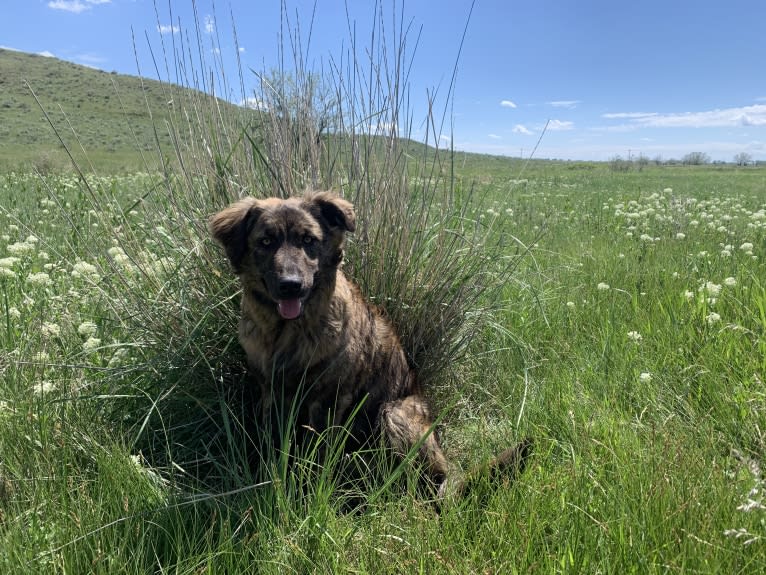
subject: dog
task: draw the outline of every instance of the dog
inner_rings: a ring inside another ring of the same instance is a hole
[[[337,426],[347,426],[349,440],[345,448],[352,451],[368,445],[375,438],[382,438],[386,447],[401,458],[413,453],[439,500],[466,492],[481,473],[464,474],[446,459],[435,432],[432,414],[392,324],[363,297],[360,288],[342,272],[345,237],[357,228],[353,204],[329,191],[311,191],[300,197],[257,199],[249,196],[236,202],[209,218],[209,229],[213,238],[223,247],[242,289],[239,337],[252,375],[260,384],[260,403],[264,420],[275,411],[283,415],[291,405],[296,427],[318,432]],[[526,439],[482,467],[482,475],[512,477],[523,468],[533,445]]]

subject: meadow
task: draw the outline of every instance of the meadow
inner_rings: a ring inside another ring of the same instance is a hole
[[[512,233],[494,265],[513,258],[514,271],[499,291],[481,295],[488,319],[469,340],[467,351],[429,391],[444,413],[440,426],[446,452],[467,467],[522,436],[534,437],[537,449],[527,471],[515,483],[488,487],[483,502],[473,499],[447,506],[439,515],[406,481],[371,486],[367,504],[349,513],[330,473],[307,470],[308,487],[294,468],[281,467],[264,476],[251,471],[238,441],[243,389],[241,366],[220,361],[223,340],[227,362],[240,357],[235,338],[237,291],[204,231],[204,218],[162,211],[144,201],[163,179],[149,174],[91,177],[4,173],[0,186],[0,573],[753,573],[766,571],[766,504],[762,463],[766,448],[766,270],[766,172],[756,168],[651,167],[638,172],[614,173],[606,165],[536,162],[525,166],[507,159],[458,155],[453,183],[456,191],[476,188],[462,200],[462,213],[497,237]]]

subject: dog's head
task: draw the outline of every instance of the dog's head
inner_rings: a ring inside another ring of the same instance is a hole
[[[209,222],[210,233],[224,248],[234,270],[238,274],[247,293],[262,305],[272,307],[284,319],[296,319],[302,314],[304,305],[323,278],[332,276],[342,260],[345,234],[355,230],[355,216],[352,204],[330,192],[312,192],[304,196],[286,199],[272,198],[262,199],[246,198],[231,205],[213,216]]]

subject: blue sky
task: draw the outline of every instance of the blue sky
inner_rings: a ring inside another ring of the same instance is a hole
[[[648,0],[641,2],[590,0],[477,0],[469,21],[469,0],[412,0],[404,3],[405,22],[412,24],[411,46],[420,33],[410,78],[412,102],[421,102],[415,112],[416,130],[429,88],[446,95],[466,21],[469,25],[458,63],[451,124],[441,135],[442,143],[454,142],[455,149],[527,157],[548,123],[535,157],[606,160],[616,155],[679,158],[690,152],[705,152],[713,159],[731,161],[736,153],[749,153],[753,159],[766,160],[766,0]],[[162,42],[193,28],[192,0],[156,1],[132,0],[3,0],[0,10],[0,47],[44,54],[110,71],[137,74],[137,58],[143,74],[151,76],[152,64],[146,37],[157,55]],[[233,14],[243,66],[260,71],[276,67],[281,0],[196,0],[205,50],[217,49],[231,63],[236,55],[230,19]],[[339,56],[350,42],[344,2],[340,0],[317,0],[308,59],[317,66]],[[374,0],[346,0],[360,38],[367,38],[375,4]],[[306,32],[315,1],[285,0],[291,17],[297,12]],[[136,38],[138,59],[134,53],[132,36]]]

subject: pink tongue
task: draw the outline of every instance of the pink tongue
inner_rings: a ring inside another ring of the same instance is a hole
[[[301,300],[297,298],[296,299],[278,300],[278,311],[281,317],[285,319],[295,319],[301,314]]]

